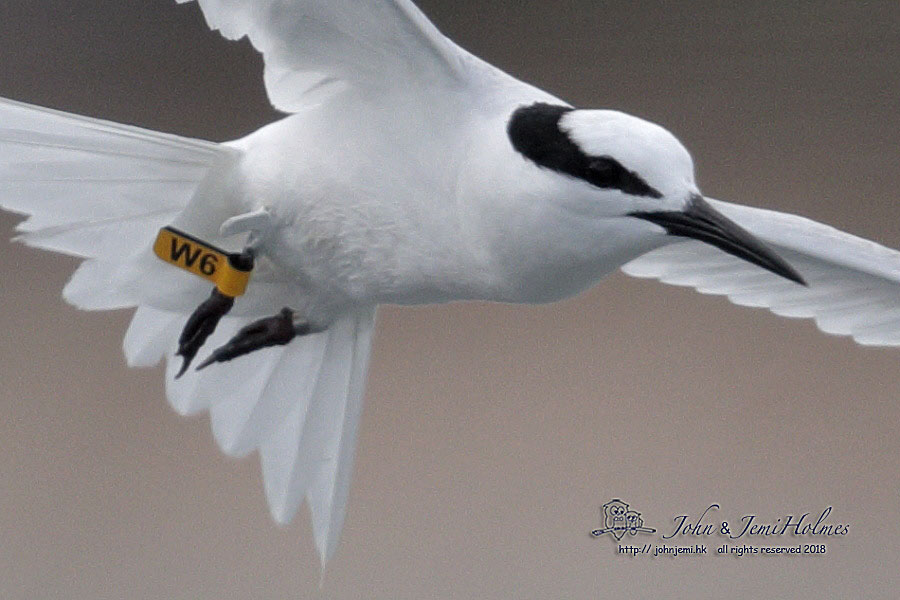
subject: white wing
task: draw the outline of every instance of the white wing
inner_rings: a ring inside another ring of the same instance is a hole
[[[460,48],[441,33],[410,0],[197,0],[210,27],[229,39],[239,39],[246,36],[265,59],[264,77],[270,100],[275,107],[286,112],[293,112],[309,101],[308,94],[326,89],[330,91],[342,85],[364,91],[368,95],[379,93],[409,93],[411,85],[434,96],[444,95],[450,87],[465,87],[478,78],[477,73],[500,72]],[[181,3],[193,0],[177,0]]]
[[[137,307],[123,344],[129,365],[150,367],[167,358],[166,392],[172,406],[183,415],[209,410],[215,438],[225,453],[241,456],[260,449],[268,500],[274,517],[282,524],[291,520],[305,496],[312,512],[314,536],[323,565],[335,552],[345,513],[375,312],[375,308],[363,308],[338,320],[325,332],[296,339],[292,344],[256,351],[230,369],[189,371],[179,380],[174,379],[181,360],[176,356],[177,340],[189,313],[209,292],[211,285],[157,260],[149,250],[160,226],[179,222],[191,200],[204,199],[205,212],[190,214],[207,219],[190,228],[217,242],[217,226],[235,211],[221,196],[221,172],[240,156],[232,147],[81,117],[0,98],[0,207],[30,216],[17,227],[25,244],[85,259],[63,291],[65,299],[81,309],[98,310]],[[298,287],[273,272],[251,282],[248,293],[222,321],[205,348],[219,347],[250,321],[290,303]]]
[[[781,316],[815,319],[817,326],[826,333],[852,336],[859,344],[900,346],[900,253],[808,219],[793,215],[710,200],[714,207],[752,233],[768,243],[807,280],[808,288],[795,284],[701,242],[687,241],[660,248],[629,262],[621,270],[632,276],[658,279],[665,283],[693,287],[705,294],[725,295],[737,305],[764,307]]]

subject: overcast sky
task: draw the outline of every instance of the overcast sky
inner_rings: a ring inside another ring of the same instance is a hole
[[[4,598],[598,598],[893,597],[900,582],[896,567],[900,545],[900,350],[866,348],[818,332],[810,322],[783,319],[684,290],[615,275],[576,299],[537,308],[471,304],[380,311],[343,544],[321,582],[305,508],[291,526],[279,530],[268,518],[256,457],[235,461],[219,454],[204,418],[181,419],[165,405],[162,370],[128,370],[120,353],[128,312],[82,314],[62,302],[59,292],[78,262],[2,241],[0,245],[0,595]],[[442,30],[469,50],[579,106],[617,108],[660,123],[672,130],[693,153],[700,187],[712,197],[800,213],[899,248],[900,6],[895,2],[654,2],[429,0],[420,4]],[[214,141],[237,138],[278,117],[265,102],[260,59],[246,43],[229,43],[207,30],[197,6],[133,0],[36,0],[0,5],[0,96]],[[600,524],[600,506],[617,496],[642,513],[645,524],[669,532],[680,514],[696,515],[718,502],[720,520],[755,514],[766,520],[832,508],[830,520],[850,524],[848,534],[828,541],[824,556],[631,558],[616,555],[612,539],[589,537]],[[17,216],[0,214],[0,237],[12,237]]]

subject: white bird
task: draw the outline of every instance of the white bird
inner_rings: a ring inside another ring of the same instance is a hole
[[[483,62],[445,38],[409,0],[198,0],[209,25],[230,39],[248,38],[265,59],[265,85],[272,104],[287,116],[239,140],[218,145],[0,99],[0,207],[30,216],[17,227],[25,244],[85,258],[63,291],[64,299],[84,310],[137,308],[123,344],[130,366],[153,366],[165,356],[168,401],[181,415],[209,411],[216,442],[230,456],[260,452],[267,499],[275,521],[288,523],[305,497],[310,507],[316,545],[323,564],[334,554],[344,518],[376,307],[380,304],[418,304],[474,299],[504,302],[548,302],[574,295],[614,270],[725,295],[738,304],[767,307],[779,315],[813,318],[825,332],[852,336],[862,344],[900,345],[900,253],[800,217],[705,199],[696,185],[690,153],[665,128],[616,111],[578,109]],[[256,261],[246,294],[233,301],[210,290],[209,283],[159,260],[151,250],[158,230],[168,225]],[[200,367],[175,377],[202,347],[217,348]]]

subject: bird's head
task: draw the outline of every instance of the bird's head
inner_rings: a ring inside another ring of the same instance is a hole
[[[539,103],[518,108],[508,123],[508,134],[515,150],[538,167],[549,171],[570,189],[573,182],[580,191],[570,195],[579,211],[605,218],[618,217],[640,220],[658,225],[660,234],[697,239],[798,283],[804,283],[797,272],[764,243],[710,206],[695,184],[693,162],[686,148],[666,129],[642,119],[613,110],[577,110],[566,106]]]

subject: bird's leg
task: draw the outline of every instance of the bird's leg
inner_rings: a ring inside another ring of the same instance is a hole
[[[182,366],[175,378],[182,376],[206,340],[215,330],[219,322],[231,309],[234,303],[234,297],[227,295],[220,291],[218,287],[214,287],[210,296],[196,308],[187,321],[180,335],[176,355],[183,358]],[[240,255],[232,258],[243,270],[248,271],[252,270],[254,259],[255,247],[250,243]]]
[[[297,317],[290,308],[284,307],[278,315],[258,320],[244,327],[227,343],[214,351],[210,357],[197,366],[197,371],[217,362],[225,362],[262,348],[277,345],[285,345],[297,336],[312,333],[312,328],[308,322]]]
[[[230,311],[234,303],[234,297],[244,293],[258,248],[272,229],[272,216],[267,208],[263,207],[251,212],[235,216],[225,221],[220,228],[220,236],[227,237],[248,231],[249,237],[242,253],[228,253],[189,235],[169,227],[163,229],[154,248],[160,258],[192,273],[214,281],[216,285],[209,298],[199,305],[188,319],[179,338],[179,345],[176,355],[183,357],[183,364],[175,378],[182,376],[201,347],[216,328],[221,318]],[[204,258],[198,263],[197,258],[202,254]]]
[[[183,358],[182,367],[176,375],[177,379],[182,376],[199,350],[206,340],[214,331],[220,320],[233,306],[234,298],[222,294],[217,288],[213,288],[210,297],[198,306],[188,319],[180,335],[176,355]]]

